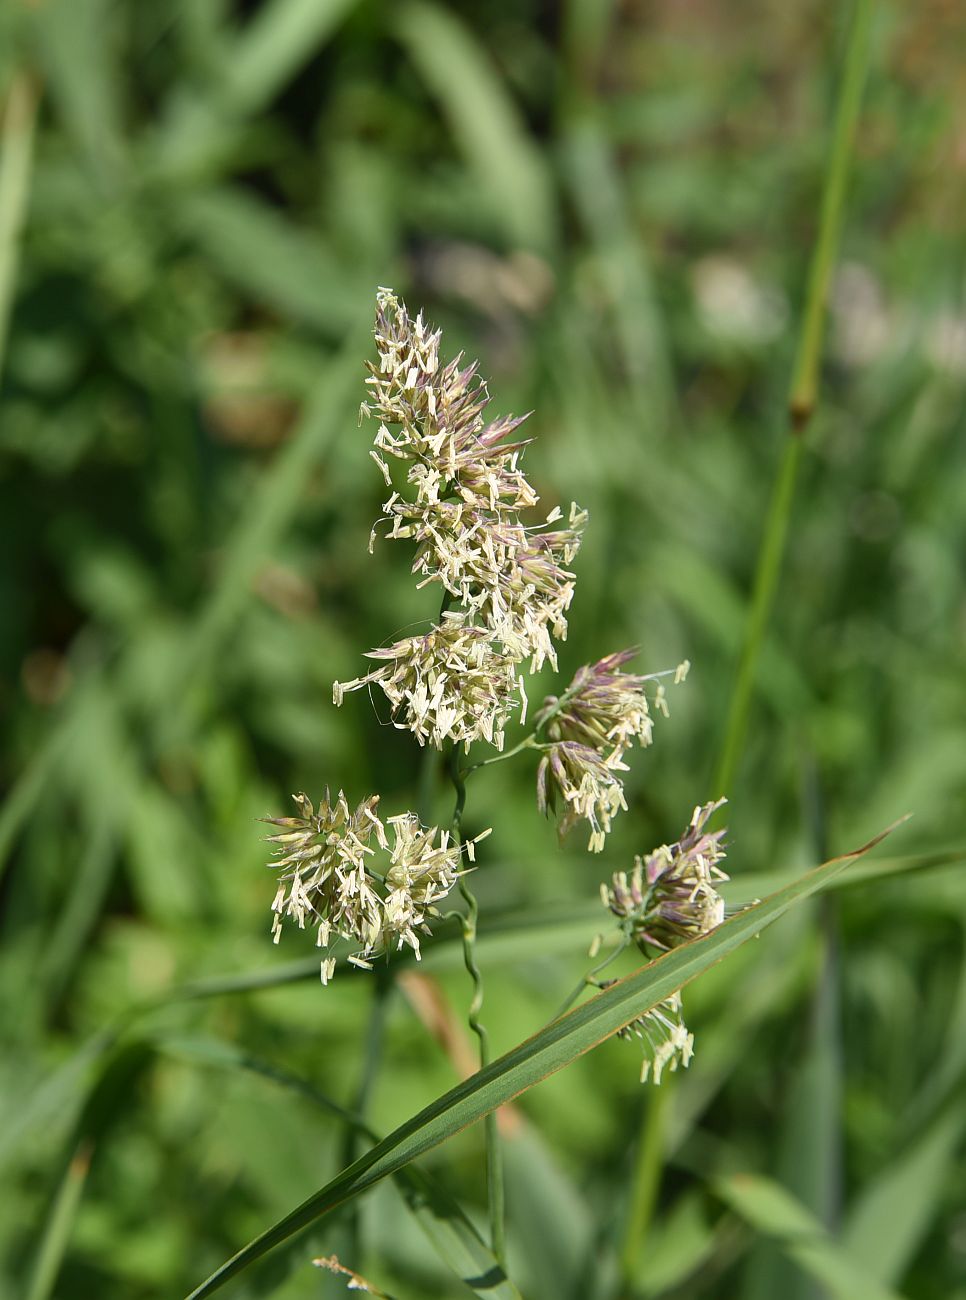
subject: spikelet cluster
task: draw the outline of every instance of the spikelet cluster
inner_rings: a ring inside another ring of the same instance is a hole
[[[645,955],[652,956],[707,933],[720,924],[724,917],[724,902],[716,886],[729,878],[718,864],[725,858],[723,840],[726,830],[707,831],[706,826],[712,815],[727,801],[721,799],[695,808],[687,830],[676,843],[662,846],[644,857],[636,857],[632,873],[615,873],[610,886],[601,885],[603,904],[628,927],[633,940]]]
[[[369,796],[352,811],[341,789],[334,801],[327,790],[317,809],[304,793],[294,796],[298,812],[296,816],[265,819],[279,829],[267,839],[275,846],[272,866],[279,871],[279,886],[272,906],[274,941],[279,942],[284,918],[292,919],[300,929],[316,928],[317,944],[325,953],[321,965],[322,983],[329,983],[337,961],[327,952],[333,939],[340,936],[358,948],[348,959],[356,965],[368,969],[372,958],[392,948],[410,947],[420,957],[419,933],[430,934],[428,921],[435,913],[435,904],[448,894],[460,875],[463,852],[446,831],[421,826],[415,814],[408,812],[382,821],[377,812],[379,796]],[[469,859],[480,836],[463,846]]]
[[[718,864],[726,857],[723,845],[724,830],[707,831],[707,822],[726,801],[721,799],[696,808],[686,831],[677,843],[662,846],[644,857],[637,857],[631,873],[615,873],[610,885],[601,884],[601,901],[621,924],[628,938],[649,958],[714,930],[724,920],[724,901],[715,887],[729,878]],[[693,1051],[693,1038],[684,1022],[679,992],[644,1013],[619,1033],[622,1038],[639,1037],[645,1049],[642,1082],[650,1074],[656,1084],[665,1068],[675,1070],[679,1064],[687,1067]]]
[[[642,675],[622,671],[637,652],[631,649],[610,654],[593,664],[580,667],[562,696],[549,695],[537,713],[536,722],[549,736],[537,773],[537,803],[541,813],[556,812],[561,839],[582,819],[590,825],[589,851],[602,851],[614,817],[627,807],[620,773],[629,770],[623,759],[631,746],[647,747],[652,743],[653,718],[646,692],[652,682],[654,707],[666,715],[667,705],[660,674]],[[676,684],[684,679],[689,665],[685,661],[673,674]]]
[[[387,696],[396,726],[412,730],[421,744],[470,743],[479,737],[502,749],[506,723],[517,705],[525,715],[526,699],[517,669],[528,660],[531,673],[547,662],[557,667],[555,640],[564,640],[575,578],[570,567],[578,551],[587,514],[572,504],[567,518],[556,508],[537,529],[523,523],[521,514],[537,505],[538,497],[519,464],[525,442],[514,437],[525,416],[484,420],[489,395],[474,363],[464,365],[461,356],[445,364],[440,359],[440,331],[429,329],[421,314],[412,320],[405,305],[387,288],[378,293],[375,332],[379,361],[369,364],[369,397],[362,414],[378,421],[372,454],[391,490],[369,546],[380,532],[416,543],[413,570],[422,585],[437,584],[445,594],[446,617],[424,637],[408,638],[368,656],[381,662],[372,672],[333,687],[336,705],[346,692],[377,684]],[[405,465],[405,490],[396,490],[390,468],[392,460]]]
[[[644,1053],[640,1078],[642,1083],[651,1078],[655,1084],[660,1084],[664,1070],[676,1071],[679,1064],[686,1068],[692,1058],[694,1038],[684,1022],[680,993],[675,993],[617,1032],[619,1037],[628,1040],[636,1038],[642,1042]]]

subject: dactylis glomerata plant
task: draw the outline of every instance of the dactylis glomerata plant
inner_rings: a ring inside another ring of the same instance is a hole
[[[273,906],[276,942],[285,918],[316,929],[324,984],[337,967],[329,947],[338,937],[354,947],[348,961],[363,968],[407,944],[418,955],[441,901],[457,886],[466,907],[460,913],[467,964],[477,983],[470,1019],[486,1062],[486,1034],[479,1022],[482,987],[474,956],[477,904],[466,879],[482,836],[463,842],[460,829],[467,775],[483,765],[537,750],[536,799],[538,810],[556,817],[561,838],[582,821],[589,827],[589,851],[602,852],[614,818],[627,807],[621,778],[631,748],[651,745],[654,713],[667,711],[662,677],[682,682],[688,666],[646,676],[626,670],[636,652],[623,649],[579,669],[561,694],[548,696],[535,712],[533,730],[522,742],[504,753],[504,730],[513,712],[527,719],[526,674],[557,663],[555,641],[565,639],[574,583],[572,566],[588,516],[573,503],[566,518],[556,509],[540,524],[525,522],[539,499],[520,465],[526,442],[515,436],[523,418],[484,419],[489,396],[475,364],[440,359],[440,333],[409,312],[389,289],[378,293],[375,332],[379,361],[369,364],[369,397],[361,411],[378,422],[372,454],[391,492],[370,540],[370,551],[379,530],[415,545],[414,574],[443,590],[437,625],[368,654],[376,667],[352,681],[334,684],[334,702],[341,706],[347,693],[377,686],[388,699],[394,726],[411,731],[420,745],[445,750],[457,798],[452,827],[425,827],[410,810],[382,819],[376,794],[352,807],[342,790],[313,804],[303,793],[296,796],[297,816],[272,819],[280,882]],[[721,801],[696,808],[682,839],[641,857],[601,888],[602,900],[621,930],[615,951],[582,981],[563,1007],[568,1008],[620,950],[632,944],[650,957],[713,929],[722,921],[722,831],[706,828]],[[641,1039],[645,1052],[642,1079],[688,1063],[693,1044],[676,993],[621,1032]],[[475,741],[492,746],[498,753],[467,765],[463,759]],[[390,467],[396,461],[404,472],[398,486]]]

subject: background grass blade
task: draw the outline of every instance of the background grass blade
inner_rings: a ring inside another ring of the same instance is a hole
[[[58,1275],[95,1150],[112,1128],[136,1102],[138,1082],[152,1062],[154,1053],[149,1043],[136,1041],[124,1045],[108,1058],[85,1102],[74,1134],[69,1142],[63,1175],[53,1199],[36,1255],[27,1293],[29,1300],[45,1300],[55,1293]]]
[[[556,223],[545,162],[528,134],[521,115],[489,63],[487,55],[461,21],[442,6],[426,3],[411,3],[400,7],[395,26],[406,50],[445,112],[457,143],[480,176],[494,222],[502,225],[504,235],[514,244],[545,250],[555,242]]]
[[[361,268],[347,267],[313,232],[296,227],[276,210],[241,189],[222,186],[183,195],[177,205],[177,216],[184,230],[213,263],[252,300],[285,313],[289,318],[314,326],[328,338],[339,340],[358,322],[360,301],[366,298],[371,277]],[[362,347],[358,346],[353,359],[357,370]]]
[[[822,198],[819,228],[814,248],[788,405],[791,423],[765,521],[758,558],[744,642],[731,695],[723,742],[713,781],[714,791],[731,792],[746,731],[760,652],[768,629],[783,559],[802,454],[804,428],[815,408],[830,279],[838,249],[845,212],[845,199],[857,123],[868,65],[869,37],[874,0],[855,0]]]
[[[739,914],[705,937],[681,947],[618,982],[558,1020],[436,1100],[367,1153],[325,1187],[235,1255],[191,1294],[191,1300],[201,1300],[298,1230],[352,1198],[599,1044],[663,999],[692,980],[784,914],[793,905],[825,887],[846,866],[881,840],[881,835],[860,849],[820,866],[765,901]]]
[[[866,1271],[863,1264],[838,1245],[813,1215],[782,1187],[768,1179],[754,1175],[742,1174],[718,1181],[716,1190],[722,1199],[758,1231],[774,1239],[791,1259],[822,1285],[834,1300],[902,1300],[898,1293],[880,1283]]]
[[[20,240],[27,209],[33,157],[34,128],[39,98],[39,88],[34,77],[27,70],[20,70],[14,76],[7,92],[0,129],[0,378],[2,374],[9,322],[16,287]]]
[[[355,5],[358,0],[272,0],[259,7],[241,34],[237,37],[227,62],[228,92],[233,107],[247,113],[263,107],[318,50]]]
[[[860,1197],[853,1205],[842,1234],[843,1244],[870,1276],[885,1285],[897,1284],[919,1248],[932,1221],[951,1170],[955,1167],[966,1129],[966,1110],[960,1105],[946,1107],[901,1156],[869,1183]]]

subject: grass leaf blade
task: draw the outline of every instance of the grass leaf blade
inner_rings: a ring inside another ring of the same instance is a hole
[[[674,950],[623,979],[577,1007],[431,1103],[303,1203],[232,1257],[191,1293],[189,1300],[201,1300],[295,1232],[368,1188],[576,1059],[686,984],[772,923],[798,902],[822,889],[857,857],[873,848],[892,827],[860,849],[821,865],[762,902],[737,915],[706,936]]]

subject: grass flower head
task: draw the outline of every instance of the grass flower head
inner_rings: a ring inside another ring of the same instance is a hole
[[[276,846],[273,866],[282,873],[273,905],[273,940],[279,941],[285,916],[293,919],[301,930],[309,923],[317,928],[317,945],[327,952],[334,935],[359,947],[348,960],[367,969],[373,957],[391,948],[407,945],[420,957],[418,931],[429,933],[428,919],[435,914],[435,905],[454,885],[461,871],[462,851],[446,831],[423,827],[414,813],[405,813],[383,821],[377,816],[378,796],[369,796],[352,812],[341,789],[333,802],[328,790],[316,809],[305,794],[294,795],[298,816],[265,819],[280,829],[267,839]],[[322,981],[327,984],[335,969],[335,958],[328,955],[322,961]]]

